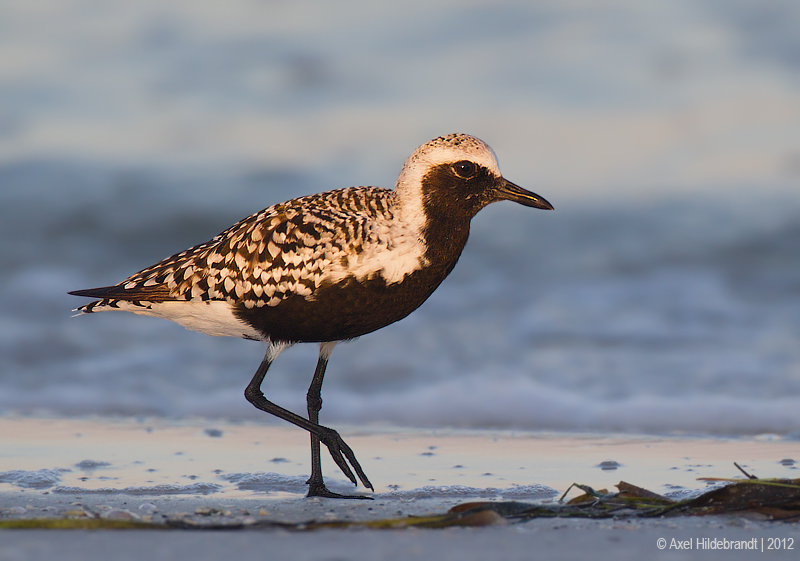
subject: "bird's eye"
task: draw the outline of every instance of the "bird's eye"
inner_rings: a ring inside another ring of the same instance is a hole
[[[477,172],[477,166],[472,162],[467,160],[463,160],[453,164],[452,168],[455,174],[459,177],[464,179],[468,179],[474,176]]]

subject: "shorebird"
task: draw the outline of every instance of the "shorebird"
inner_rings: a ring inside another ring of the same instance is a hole
[[[266,353],[244,394],[252,405],[308,431],[311,436],[311,473],[307,497],[369,498],[365,495],[345,495],[328,491],[323,478],[319,453],[323,443],[340,469],[352,483],[375,491],[352,451],[336,431],[319,424],[322,384],[329,357],[337,343],[367,334],[404,318],[425,301],[453,269],[467,241],[471,219],[486,205],[505,199],[538,209],[553,209],[545,199],[510,182],[501,175],[494,152],[485,142],[465,134],[452,134],[434,139],[416,149],[403,165],[394,190],[375,187],[352,187],[306,196],[275,205],[247,217],[210,240],[168,258],[133,275],[114,286],[74,291],[69,294],[99,299],[75,309],[82,313],[117,310],[164,318],[208,335],[241,337],[268,343]],[[318,362],[307,394],[308,419],[267,400],[260,388],[271,363],[290,345],[306,342],[319,342]]]

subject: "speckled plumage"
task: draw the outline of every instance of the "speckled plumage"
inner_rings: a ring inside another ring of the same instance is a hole
[[[338,496],[325,488],[319,463],[319,444],[324,442],[342,471],[355,483],[348,461],[364,485],[371,487],[352,452],[335,432],[318,424],[322,378],[335,342],[361,336],[405,317],[424,302],[454,267],[467,241],[470,220],[483,206],[499,200],[510,200],[535,208],[552,208],[544,199],[503,179],[493,152],[483,141],[465,134],[442,136],[419,147],[405,162],[394,190],[372,187],[353,187],[302,197],[272,206],[244,219],[207,242],[177,254],[139,272],[114,286],[71,292],[100,299],[77,308],[83,314],[115,309],[165,318],[203,333],[268,341],[268,352],[245,394],[254,405],[308,430],[312,435],[312,472],[309,495]],[[319,363],[308,395],[309,419],[302,418],[266,400],[259,389],[265,373],[282,349],[297,342],[321,342]]]
[[[207,242],[177,254],[137,273],[113,287],[108,287],[102,299],[80,307],[79,311],[89,313],[108,308],[119,308],[125,302],[131,303],[130,311],[146,314],[157,304],[172,301],[180,302],[221,301],[248,309],[277,306],[288,297],[299,296],[313,302],[317,289],[326,284],[336,284],[351,276],[360,281],[378,274],[389,284],[400,282],[406,274],[400,265],[411,270],[425,265],[424,253],[414,228],[394,221],[396,203],[393,191],[371,187],[353,187],[299,198],[267,208],[241,221]]]

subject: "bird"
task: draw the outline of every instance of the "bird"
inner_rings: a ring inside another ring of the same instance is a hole
[[[116,310],[163,318],[207,335],[239,337],[267,343],[265,356],[244,392],[247,400],[255,407],[308,431],[311,438],[311,474],[306,497],[371,498],[364,494],[342,494],[328,490],[321,470],[321,444],[325,445],[335,463],[352,484],[375,491],[355,455],[336,430],[319,424],[322,384],[331,352],[339,342],[351,340],[401,320],[420,306],[453,270],[467,242],[472,217],[491,202],[509,200],[531,208],[554,209],[546,199],[503,178],[494,152],[483,140],[461,133],[438,137],[418,147],[403,164],[394,189],[364,186],[331,190],[278,203],[243,219],[209,241],[180,252],[134,274],[116,285],[75,291],[68,294],[96,299],[75,309],[80,315]],[[307,419],[268,400],[260,388],[268,369],[282,351],[297,343],[319,343],[317,364],[306,397]]]

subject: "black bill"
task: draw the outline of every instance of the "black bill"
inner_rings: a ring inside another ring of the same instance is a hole
[[[498,200],[509,200],[530,207],[547,210],[553,210],[554,208],[549,202],[542,197],[532,192],[526,190],[510,182],[503,178],[500,178],[499,183],[496,189]]]

